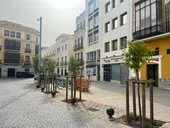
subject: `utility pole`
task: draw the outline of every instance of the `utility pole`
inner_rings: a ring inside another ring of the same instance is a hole
[[[40,38],[39,51],[39,55],[40,53],[39,58],[39,66],[41,63],[41,59],[40,61],[41,56],[42,42],[42,17],[40,17],[37,21],[41,22],[40,23]]]

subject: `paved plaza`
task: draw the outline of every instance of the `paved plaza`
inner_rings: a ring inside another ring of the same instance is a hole
[[[41,92],[40,89],[36,89],[36,82],[32,79],[0,79],[0,128],[114,128],[122,128],[127,126],[114,122],[110,122],[105,112],[108,107],[110,106],[114,107],[116,112],[114,117],[119,117],[125,113],[125,86],[117,84],[101,82],[93,82],[90,89],[90,92],[85,92],[81,95],[85,101],[77,104],[73,106],[62,101],[65,99],[65,90],[60,90],[60,93],[57,93],[56,97],[52,99],[51,95],[47,95]],[[162,121],[170,122],[170,91],[154,88],[154,102],[155,119],[164,120]],[[149,89],[147,87],[147,107],[149,107],[148,96]],[[89,107],[90,108],[94,108],[98,111],[90,111]],[[147,111],[147,117],[148,115],[149,111]],[[77,97],[79,94],[77,91]]]
[[[52,99],[51,95],[47,95],[43,93],[38,89],[36,89],[35,85],[35,81],[32,79],[0,79],[0,128],[114,128],[112,127],[119,128],[127,127],[110,121],[105,113],[107,106],[102,105],[102,104],[90,101],[84,101],[86,102],[79,103],[75,106],[62,102],[64,99],[64,93],[58,93],[56,97]],[[94,112],[87,109],[90,108],[95,108],[99,111]]]

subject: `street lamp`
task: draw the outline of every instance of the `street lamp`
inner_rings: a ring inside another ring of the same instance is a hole
[[[40,34],[40,38],[39,51],[39,55],[40,53],[39,58],[39,62],[40,64],[41,53],[41,49],[42,37],[42,17],[40,17],[40,18],[36,20],[39,22],[40,22],[40,31],[39,29]]]

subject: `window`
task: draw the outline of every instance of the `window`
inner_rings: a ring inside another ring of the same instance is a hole
[[[21,38],[21,33],[17,32],[16,34],[16,38]]]
[[[170,54],[170,49],[167,49],[167,54]]]
[[[36,42],[38,42],[38,37],[36,37]]]
[[[62,46],[62,52],[64,50],[64,46]]]
[[[99,0],[94,0],[94,9],[97,9],[99,5],[99,2],[98,4]]]
[[[11,31],[10,35],[11,37],[15,37],[15,32],[13,31]]]
[[[61,62],[63,62],[63,56],[61,59]]]
[[[124,49],[127,48],[127,37],[126,36],[121,38],[120,39],[120,49]]]
[[[113,19],[112,22],[112,29],[114,29],[118,27],[118,18],[117,17]]]
[[[98,30],[94,32],[94,42],[97,42],[99,39],[99,34]]]
[[[27,41],[28,40],[30,40],[30,35],[28,33],[26,36]]]
[[[89,14],[92,13],[93,9],[93,4],[92,0],[91,0],[89,4],[88,2],[88,12]]]
[[[65,56],[65,62],[67,62],[67,56]]]
[[[98,26],[99,24],[99,17],[98,12],[94,17],[94,26]]]
[[[105,42],[105,52],[110,52],[110,45],[109,47],[110,43],[111,42],[107,42],[106,44]]]
[[[105,33],[109,32],[110,30],[110,21],[106,23],[105,24]]]
[[[118,4],[118,0],[112,0],[112,7],[115,8]]]
[[[26,48],[27,50],[30,49],[30,44],[26,44]]]
[[[110,0],[109,2],[105,4],[105,13],[106,13],[110,11]]]
[[[83,52],[81,52],[81,60],[83,60]]]
[[[81,37],[81,46],[83,46],[83,37]]]
[[[113,40],[112,43],[112,51],[114,51],[118,50],[118,40],[116,39],[117,40]]]
[[[120,25],[123,25],[127,23],[127,12],[123,13],[120,17],[120,21],[121,19]]]
[[[89,44],[91,44],[93,42],[93,38],[92,33],[88,35]]]
[[[67,44],[65,44],[65,50],[67,50]]]
[[[120,3],[124,2],[124,0],[120,0]]]
[[[30,57],[29,56],[25,56],[25,61],[28,62],[30,61]]]
[[[91,17],[88,21],[88,30],[91,30],[93,27],[93,21]]]
[[[7,30],[5,30],[4,33],[5,36],[9,36],[9,31]]]

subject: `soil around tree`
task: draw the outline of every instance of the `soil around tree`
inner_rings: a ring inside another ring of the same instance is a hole
[[[134,128],[141,128],[141,125],[139,120],[139,116],[138,115],[135,119],[134,116],[131,114],[130,113],[129,120],[129,124],[126,119],[126,115],[124,115],[116,119],[115,121],[119,123],[123,123],[122,124],[130,126]],[[153,128],[158,128],[164,125],[166,122],[157,120],[154,120],[153,124]],[[150,119],[146,118],[146,123],[144,124],[146,124],[145,128],[150,128],[151,127],[150,124]]]

